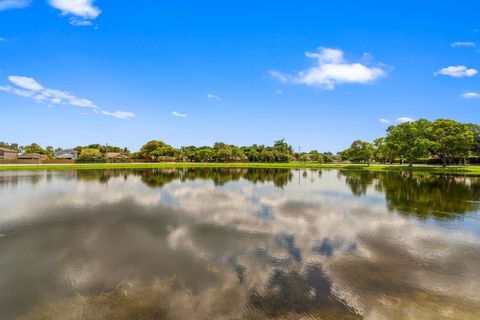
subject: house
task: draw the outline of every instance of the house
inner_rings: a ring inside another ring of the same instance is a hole
[[[63,159],[76,160],[78,154],[76,150],[72,149],[65,149],[67,150],[62,150],[55,152],[55,159]]]
[[[107,152],[106,155],[107,162],[128,162],[130,158],[129,157],[128,155],[120,153],[112,152]]]
[[[19,159],[30,160],[43,160],[47,159],[47,156],[42,154],[36,153],[25,153],[21,155],[20,154],[17,158]]]
[[[17,151],[15,150],[4,148],[0,147],[0,160],[15,160],[17,157]]]

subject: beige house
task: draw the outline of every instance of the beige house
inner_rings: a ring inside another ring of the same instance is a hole
[[[18,156],[18,159],[36,160],[44,160],[48,158],[46,155],[44,155],[36,153],[25,153],[23,154]]]
[[[107,162],[128,162],[129,160],[129,156],[121,153],[109,152],[105,154],[107,155],[106,156]]]
[[[0,160],[15,160],[17,157],[17,151],[15,150],[4,148],[0,147]]]

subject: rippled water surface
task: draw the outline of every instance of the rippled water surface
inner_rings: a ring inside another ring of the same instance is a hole
[[[326,170],[322,171],[249,169],[179,169],[171,170],[54,171],[0,172],[0,319],[318,319],[480,319],[480,179],[458,176],[436,176],[424,174],[378,173]]]

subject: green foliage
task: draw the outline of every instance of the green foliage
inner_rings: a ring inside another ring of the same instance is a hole
[[[16,150],[18,152],[22,152],[23,150],[22,146],[21,148],[17,143],[9,143],[0,141],[0,147],[9,149],[14,150]]]
[[[468,160],[472,163],[478,163],[476,156],[480,156],[480,125],[474,124],[464,124],[451,120],[441,119],[431,122],[425,119],[421,119],[416,121],[398,124],[388,127],[386,136],[375,139],[373,145],[365,141],[355,140],[349,148],[335,155],[331,152],[320,152],[316,150],[295,153],[292,147],[283,139],[274,141],[272,146],[259,145],[255,144],[241,147],[220,142],[216,142],[213,146],[184,146],[178,149],[158,140],[151,140],[141,147],[140,151],[131,154],[131,159],[155,161],[176,161],[210,163],[250,162],[285,163],[292,161],[324,163],[332,163],[342,160],[359,163],[370,163],[373,159],[377,162],[382,163],[406,162],[410,164],[416,163],[435,164],[440,161],[445,166],[451,163],[459,163]],[[104,158],[107,152],[115,152],[129,155],[130,151],[126,148],[97,144],[86,145],[73,148],[81,155],[84,149],[97,149],[100,155],[90,156],[91,150],[86,151],[85,159],[95,159]],[[21,148],[18,144],[0,142],[0,147],[8,148],[27,153],[37,153],[53,157],[55,151],[61,150],[50,146],[44,149],[35,143]],[[84,159],[78,158],[82,161],[89,161]]]
[[[26,153],[35,153],[45,155],[49,154],[47,153],[48,152],[36,143],[33,143],[29,145],[23,147],[23,152]]]
[[[474,124],[466,124],[467,128],[472,132],[473,136],[473,141],[472,152],[475,154],[480,155],[480,125]]]
[[[80,154],[84,148],[97,149],[99,150],[103,157],[105,154],[109,152],[120,153],[128,155],[131,153],[127,147],[123,147],[111,146],[107,144],[103,145],[99,144],[89,144],[91,145],[82,146],[78,146],[73,149],[76,151]],[[57,151],[58,147],[57,149],[54,151]]]
[[[374,158],[378,161],[382,163],[393,163],[394,160],[397,155],[397,153],[395,149],[391,144],[392,143],[387,143],[385,136],[374,140]]]
[[[92,160],[101,159],[102,158],[102,154],[99,149],[95,148],[82,148],[80,155],[78,156],[78,160],[83,161],[88,161]]]
[[[54,152],[54,148],[51,146],[47,146],[46,151],[46,156],[47,154],[48,158],[53,159],[55,155]]]
[[[213,147],[205,146],[201,147],[189,146],[185,146],[180,148],[177,153],[178,160],[182,161],[195,162],[243,162],[247,161],[252,162],[288,162],[293,153],[293,149],[283,139],[275,142],[273,146],[256,145],[239,147],[234,145],[229,145],[222,142],[216,142]]]
[[[355,140],[348,149],[341,152],[342,157],[352,162],[362,163],[369,163],[373,157],[374,149],[371,143],[359,140]]]
[[[431,124],[431,135],[433,143],[432,152],[441,158],[444,166],[449,162],[456,158],[467,156],[469,151],[473,149],[474,147],[475,138],[474,133],[469,126],[452,120],[438,119]]]
[[[321,154],[321,159],[319,159],[319,163],[320,161],[324,163],[332,163],[336,161],[337,160],[335,155],[331,152],[325,152]]]
[[[393,163],[397,158],[401,163],[405,161],[410,164],[417,163],[435,163],[435,159],[439,159],[445,167],[449,163],[457,163],[465,159],[472,154],[479,154],[480,150],[480,126],[473,124],[464,124],[452,120],[440,119],[433,122],[423,119],[417,121],[404,123],[394,126],[390,126],[387,130],[387,136],[381,138],[375,139],[374,144],[375,147],[374,154],[375,159],[380,162],[388,162]]]
[[[174,157],[176,153],[176,149],[162,141],[152,140],[141,147],[140,154],[142,158],[150,159],[156,161],[162,160],[163,158],[170,157]]]
[[[385,194],[387,205],[390,210],[409,215],[414,215],[424,218],[434,217],[437,219],[451,219],[459,216],[459,214],[476,211],[478,207],[476,203],[480,196],[480,181],[477,179],[471,179],[459,176],[443,175],[433,175],[420,172],[415,173],[411,172],[371,172],[363,170],[339,170],[340,175],[345,177],[345,182],[350,188],[353,194],[357,196],[365,195],[369,187],[373,187]],[[462,198],[462,202],[457,200]]]
[[[431,123],[427,120],[421,119],[414,122],[407,122],[394,126],[390,126],[387,130],[387,136],[384,141],[381,151],[389,156],[397,155],[397,156],[411,164],[416,160],[429,154],[429,151],[433,146],[429,133],[430,133]]]

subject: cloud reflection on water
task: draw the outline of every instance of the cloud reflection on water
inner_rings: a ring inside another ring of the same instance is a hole
[[[270,172],[245,174],[242,170],[221,173],[203,172],[197,180],[192,173],[171,171],[165,172],[41,172],[0,177],[0,233],[5,234],[0,241],[0,308],[14,315],[40,305],[71,298],[74,292],[90,296],[119,287],[149,291],[154,283],[174,277],[176,285],[156,292],[165,300],[185,302],[185,309],[194,312],[198,319],[247,317],[254,318],[309,315],[313,318],[362,317],[369,319],[391,319],[394,315],[402,319],[474,315],[480,313],[480,249],[477,235],[461,231],[461,221],[457,221],[457,231],[447,231],[438,225],[429,225],[420,220],[393,213],[384,189],[377,186],[382,177],[365,180],[332,171]],[[478,194],[469,188],[455,194],[470,199]],[[167,317],[182,319],[170,310]]]

